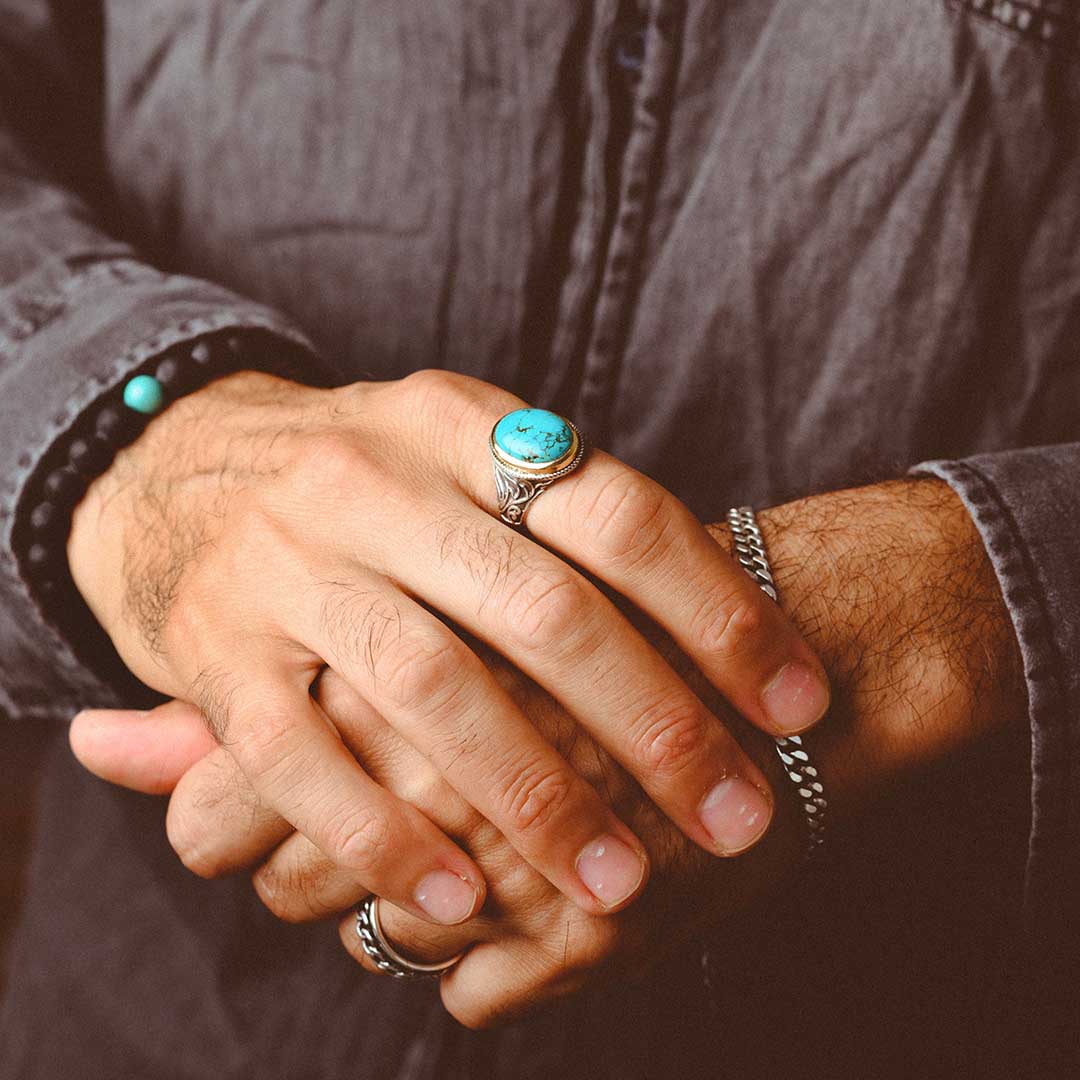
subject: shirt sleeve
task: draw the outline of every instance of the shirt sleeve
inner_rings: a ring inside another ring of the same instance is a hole
[[[1050,934],[1059,953],[1078,925],[1077,883],[1080,879],[1080,535],[1080,442],[981,454],[957,461],[928,461],[914,467],[913,472],[937,476],[951,485],[973,517],[999,581],[1021,649],[1028,699],[1031,736],[1031,824],[1025,884],[1025,913],[1030,937],[1036,942]]]
[[[131,703],[132,684],[100,675],[114,665],[87,663],[48,621],[14,555],[12,539],[25,487],[59,441],[69,438],[73,425],[138,367],[165,350],[214,330],[258,328],[294,346],[307,344],[301,332],[284,316],[216,285],[157,268],[114,234],[105,221],[95,110],[100,108],[100,83],[86,61],[101,25],[99,4],[54,5],[44,0],[0,0],[0,710],[13,719],[67,717],[84,706]],[[313,370],[312,382],[324,381],[325,373]]]

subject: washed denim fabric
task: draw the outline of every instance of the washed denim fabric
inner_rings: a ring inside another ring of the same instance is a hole
[[[917,470],[942,476],[960,493],[985,539],[1023,651],[1031,722],[1030,831],[1023,805],[1002,816],[1000,833],[1018,825],[1030,838],[1001,854],[1000,879],[1022,873],[1029,928],[1073,948],[1080,839],[1077,712],[1080,701],[1080,124],[1080,18],[1067,4],[981,4],[940,0],[664,0],[584,3],[264,0],[0,0],[0,703],[13,720],[64,720],[80,707],[129,701],[130,686],[109,683],[49,626],[9,544],[29,477],[79,415],[153,353],[213,326],[259,326],[311,342],[342,383],[437,366],[475,374],[572,416],[600,444],[670,487],[707,521],[735,502],[768,503]],[[75,769],[59,749],[46,776],[41,832],[0,1049],[5,1075],[302,1076],[527,1075],[522,1057],[569,1073],[570,1049],[596,1035],[582,1018],[469,1038],[447,1023],[425,991],[377,984],[345,969],[320,931],[273,928],[240,885],[192,883],[167,856],[157,804],[100,786]],[[652,1075],[709,1028],[697,998],[675,1017],[657,994],[621,1009],[625,1035],[607,1052],[596,1042],[585,1075]],[[792,1011],[802,1010],[789,947],[741,957],[747,991],[763,1010],[790,984]],[[777,1046],[752,1048],[760,1030],[721,1023],[729,1064],[789,1060]],[[820,985],[825,952],[796,945],[817,1005],[837,989]],[[807,908],[791,936],[822,916]],[[819,1053],[829,1053],[826,1009]]]

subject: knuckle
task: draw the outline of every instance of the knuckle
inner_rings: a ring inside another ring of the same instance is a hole
[[[468,483],[467,474],[455,467],[469,457],[475,432],[493,423],[498,416],[523,404],[515,396],[485,381],[457,372],[440,369],[422,369],[411,374],[391,385],[390,393],[395,399],[393,412],[408,424],[423,423],[423,431],[413,428],[423,439],[426,445],[431,446],[432,430],[438,430],[438,443],[433,448],[447,473],[462,483]]]
[[[372,808],[351,816],[349,820],[334,830],[328,841],[328,854],[336,863],[345,865],[367,883],[371,879],[384,875],[388,860],[393,856],[394,846],[392,842],[393,828],[388,816],[377,809]]]
[[[523,554],[520,537],[488,518],[477,519],[474,515],[455,510],[448,510],[440,515],[437,524],[437,543],[442,563],[452,561],[464,571],[479,591],[479,608],[483,607],[492,594],[504,588],[516,573],[524,573],[529,567]]]
[[[301,923],[320,920],[334,913],[334,908],[321,900],[321,892],[330,871],[328,867],[291,863],[281,867],[268,862],[254,875],[252,880],[257,894],[269,911],[282,921],[289,923]]]
[[[544,1000],[544,981],[536,978],[532,963],[517,971],[514,983],[509,985],[502,981],[497,987],[485,986],[470,987],[466,994],[459,992],[450,998],[444,992],[444,1003],[451,1014],[465,1027],[473,1031],[488,1031],[525,1015]]]
[[[663,778],[671,778],[683,772],[696,758],[707,739],[707,722],[701,706],[692,700],[674,704],[664,703],[644,715],[637,725],[631,749],[633,759],[644,772]]]
[[[473,1030],[486,1030],[527,1016],[538,1008],[576,993],[613,965],[626,950],[626,928],[619,916],[583,921],[576,912],[567,917],[560,915],[552,918],[548,929],[531,937],[528,946],[516,953],[514,963],[493,986],[491,980],[447,983],[443,988],[443,1001],[449,1012],[464,1026]]]
[[[493,417],[512,408],[516,399],[486,382],[455,372],[439,369],[424,369],[408,375],[397,384],[397,392],[403,396],[398,404],[407,419],[421,418],[425,427],[424,438],[429,440],[433,422],[441,435],[437,451],[445,467],[454,475],[453,464],[466,456],[469,449],[468,440],[477,429],[493,422]]]
[[[553,958],[558,965],[553,975],[560,981],[588,975],[602,969],[613,961],[620,950],[623,940],[623,931],[617,918],[608,918],[593,921],[577,933],[572,949],[566,950],[565,941],[559,942],[557,935],[553,935],[551,942],[552,949],[559,951]]]
[[[318,732],[298,731],[289,716],[268,716],[241,739],[237,739],[230,749],[242,771],[257,791],[273,787],[277,792],[277,798],[286,797],[294,791],[302,791],[315,785],[319,763],[318,755],[312,755],[313,740],[317,738]]]
[[[294,753],[293,726],[289,717],[276,714],[266,714],[244,731],[243,737],[233,748],[245,773],[250,776],[260,776],[270,771],[279,769]]]
[[[444,369],[434,368],[427,368],[414,371],[402,378],[399,382],[400,387],[411,394],[416,394],[421,396],[446,392],[452,389],[460,383],[460,377],[454,373]]]
[[[459,415],[474,404],[474,395],[469,392],[470,379],[457,373],[441,369],[420,369],[400,380],[398,386],[410,404],[420,410],[422,415],[433,415],[446,419]]]
[[[476,1032],[481,1032],[489,1030],[497,1026],[500,1018],[500,1005],[492,1001],[480,1001],[448,1008],[448,1010],[461,1025],[467,1029]]]
[[[598,556],[605,562],[627,566],[634,566],[661,559],[675,541],[676,505],[674,498],[658,484],[633,471],[620,472],[602,486],[580,518],[583,534],[590,537],[590,544]]]
[[[351,583],[335,582],[328,587],[320,605],[320,622],[335,651],[341,658],[366,664],[372,673],[387,648],[400,638],[402,631],[402,616],[398,604],[377,590],[366,589]],[[329,670],[323,675],[323,686],[328,684]]]
[[[200,760],[181,777],[169,800],[165,826],[167,840],[184,865],[202,878],[218,878],[244,868],[250,861],[250,827],[255,822],[260,806],[258,799],[239,771],[234,760],[226,751],[218,749]]]
[[[549,951],[542,946],[536,945],[531,949],[528,959],[521,962],[513,984],[480,990],[466,1002],[459,1004],[455,1001],[450,1011],[464,1026],[477,1031],[489,1030],[525,1018],[540,1008],[579,990],[587,980],[587,974],[565,963],[562,956],[557,960],[550,958]]]
[[[297,456],[288,472],[289,479],[302,486],[305,492],[325,492],[339,499],[342,490],[362,491],[365,485],[358,483],[358,476],[370,472],[372,463],[369,454],[355,434],[338,428],[330,428],[310,435],[303,454]]]
[[[498,750],[497,733],[490,723],[490,717],[470,711],[454,717],[453,722],[431,725],[427,734],[426,748],[429,760],[449,778],[467,780],[470,772],[479,770],[490,771]],[[423,781],[425,777],[419,776],[415,778]]]
[[[212,879],[222,876],[229,869],[219,855],[204,845],[203,831],[198,828],[190,812],[179,806],[173,800],[170,804],[166,819],[166,833],[168,841],[173,850],[187,869],[201,878]]]
[[[692,635],[703,652],[720,660],[735,660],[753,651],[762,642],[765,621],[763,609],[758,597],[749,598],[742,594],[722,593],[708,598],[699,612]]]
[[[231,736],[232,729],[237,719],[242,721],[247,712],[246,704],[240,697],[245,683],[240,674],[223,663],[213,663],[201,668],[191,683],[189,689],[189,699],[198,706],[209,729],[218,742],[224,744]]]
[[[202,569],[190,565],[179,574],[170,567],[170,573],[159,573],[153,585],[145,579],[127,594],[128,607],[146,644],[165,657],[181,657],[190,652],[192,642],[208,642],[221,620],[220,600],[215,613],[208,601],[208,591],[200,580]],[[209,723],[212,734],[219,736],[214,724]],[[203,711],[209,721],[211,716]]]
[[[522,573],[504,596],[503,611],[507,634],[518,646],[527,649],[546,650],[560,643],[564,644],[574,636],[574,632],[585,620],[591,603],[585,585],[570,573],[541,572],[537,573]]]
[[[374,661],[373,674],[386,701],[397,709],[408,712],[421,711],[430,712],[452,699],[463,686],[465,665],[465,646],[449,632],[435,632],[426,629],[405,634]]]
[[[575,785],[569,775],[563,770],[547,770],[537,766],[523,768],[515,764],[511,779],[504,784],[501,801],[505,817],[510,827],[520,836],[530,837],[542,832],[552,825],[566,805]]]

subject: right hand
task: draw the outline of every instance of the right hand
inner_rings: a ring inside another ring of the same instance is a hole
[[[131,670],[149,686],[198,706],[261,799],[372,891],[421,917],[450,924],[470,918],[483,903],[484,881],[477,866],[423,815],[373,782],[355,762],[348,726],[335,727],[308,691],[319,672],[329,666],[429,760],[466,801],[503,833],[525,860],[585,911],[600,915],[624,907],[641,889],[648,869],[644,847],[589,785],[533,727],[468,646],[431,612],[435,610],[487,642],[548,690],[636,780],[682,832],[712,854],[735,855],[760,839],[772,813],[767,780],[722,725],[597,587],[555,554],[496,520],[486,438],[495,420],[523,402],[488,384],[443,372],[423,372],[397,382],[317,390],[256,372],[240,371],[170,405],[94,484],[76,511],[67,553],[75,582]],[[579,471],[554,486],[529,512],[532,535],[616,589],[665,627],[730,702],[757,726],[776,735],[806,728],[825,711],[828,688],[819,661],[788,622],[673,495],[614,459],[595,451]],[[792,674],[802,694],[765,693],[781,671]]]

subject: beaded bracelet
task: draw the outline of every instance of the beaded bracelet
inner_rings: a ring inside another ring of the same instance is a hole
[[[171,402],[230,372],[248,369],[263,370],[309,383],[314,359],[308,350],[270,331],[252,328],[212,332],[184,342],[150,359],[121,385],[109,392],[73,424],[67,435],[48,450],[24,489],[12,532],[12,545],[21,572],[47,619],[67,642],[77,657],[109,682],[128,688],[141,685],[127,670],[75,586],[67,564],[66,547],[74,510],[92,482],[108,469],[118,452],[136,440],[149,422]]]

